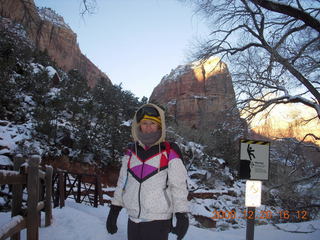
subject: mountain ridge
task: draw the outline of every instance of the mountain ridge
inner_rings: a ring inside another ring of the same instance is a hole
[[[32,41],[39,50],[46,51],[51,58],[65,71],[69,71],[73,69],[78,69],[81,74],[86,78],[89,86],[93,87],[100,78],[107,79],[111,84],[111,81],[108,76],[104,73],[82,53],[77,42],[77,36],[71,29],[66,27],[68,25],[59,25],[50,18],[45,18],[44,11],[40,9],[40,14],[33,0],[3,0],[0,4],[0,12],[2,17],[8,18],[17,23],[23,25],[26,30],[28,38]],[[61,20],[64,18],[60,16]]]

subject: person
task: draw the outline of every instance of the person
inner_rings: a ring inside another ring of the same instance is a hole
[[[181,152],[177,144],[165,141],[165,119],[164,112],[161,108],[154,104],[148,103],[139,108],[136,112],[133,121],[131,130],[134,143],[128,147],[127,151],[123,158],[118,181],[111,204],[106,224],[107,230],[111,235],[117,232],[117,218],[122,208],[125,208],[129,217],[127,230],[128,240],[167,240],[170,231],[177,235],[177,239],[181,240],[185,235],[189,226],[188,211],[188,207],[187,172],[182,160]],[[172,219],[174,215],[176,218],[176,224],[174,228],[172,225]]]

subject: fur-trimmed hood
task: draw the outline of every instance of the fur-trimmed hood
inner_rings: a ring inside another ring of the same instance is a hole
[[[135,142],[138,141],[140,145],[144,146],[144,144],[139,140],[137,132],[139,125],[136,120],[136,115],[139,110],[140,109],[145,106],[151,106],[157,109],[159,113],[161,121],[161,136],[158,141],[153,144],[154,145],[156,145],[164,141],[165,141],[166,133],[165,116],[164,112],[161,108],[154,104],[150,103],[146,104],[145,104],[138,109],[135,114],[133,119],[132,126],[131,130],[132,136]]]

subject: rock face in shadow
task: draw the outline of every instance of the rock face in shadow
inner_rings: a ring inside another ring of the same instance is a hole
[[[93,87],[98,79],[103,78],[110,80],[105,73],[98,69],[87,57],[82,54],[77,41],[77,36],[67,24],[65,24],[62,17],[55,14],[53,10],[49,9],[37,9],[33,0],[2,0],[0,3],[0,13],[2,17],[8,18],[17,23],[23,25],[27,33],[28,37],[35,46],[37,48],[48,53],[51,58],[56,62],[59,67],[66,71],[73,69],[78,69],[87,80],[89,86]]]
[[[213,57],[202,63],[197,62],[177,67],[176,69],[172,70],[170,74],[164,76],[160,83],[154,89],[150,97],[150,102],[158,103],[167,108],[167,115],[171,118],[179,125],[203,131],[214,128],[226,119],[226,115],[229,114],[229,110],[235,107],[235,94],[231,77],[226,64],[222,62],[219,58]],[[238,111],[233,112],[238,120],[240,119]]]

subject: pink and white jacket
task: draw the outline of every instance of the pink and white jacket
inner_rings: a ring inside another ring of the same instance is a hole
[[[135,142],[127,151],[125,155],[122,159],[122,165],[113,200],[111,204],[125,207],[130,218],[144,221],[159,220],[163,220],[172,218],[172,214],[178,212],[189,212],[187,196],[188,196],[187,183],[187,173],[184,165],[182,161],[181,153],[179,147],[174,143],[168,143],[164,141],[165,137],[165,122],[163,110],[154,105],[159,111],[162,125],[162,136],[153,146],[147,147],[142,144],[137,137],[136,132],[137,125],[135,119],[133,121],[132,132]]]

